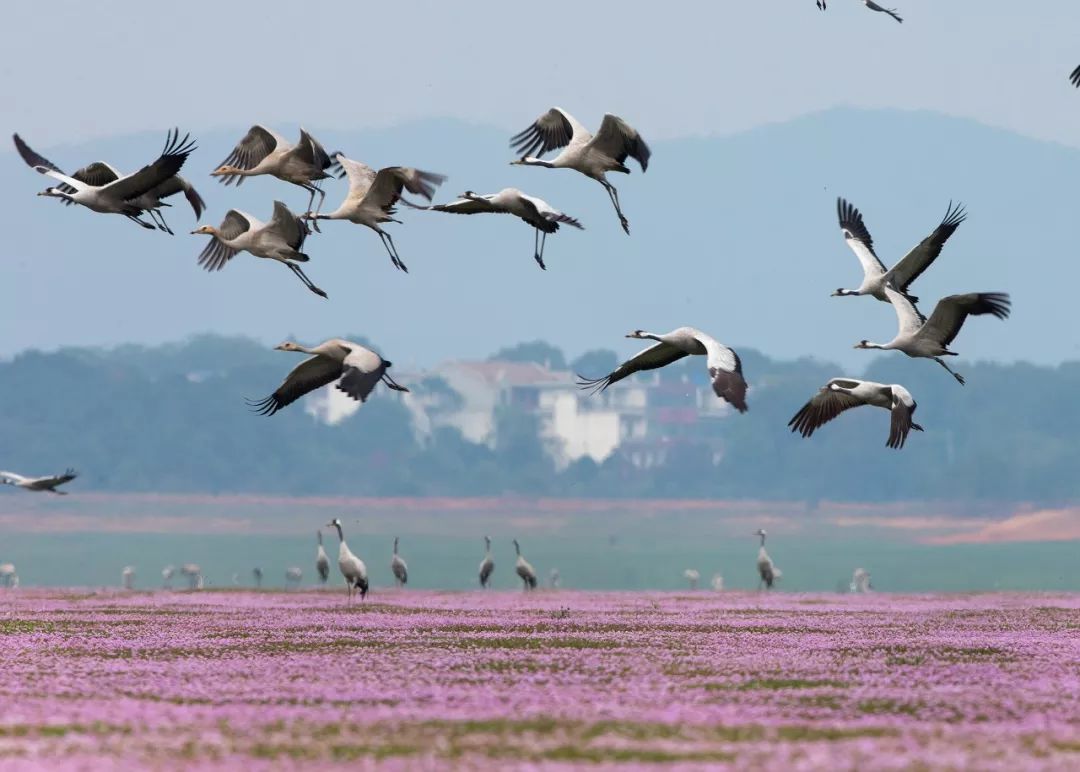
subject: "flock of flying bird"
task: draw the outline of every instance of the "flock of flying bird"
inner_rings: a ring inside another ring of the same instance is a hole
[[[294,144],[267,127],[254,125],[211,174],[227,185],[240,185],[247,177],[269,175],[308,191],[307,211],[299,215],[277,200],[269,223],[231,208],[218,226],[203,225],[191,232],[212,237],[197,259],[206,271],[222,270],[240,251],[278,262],[289,268],[311,292],[326,297],[299,266],[310,259],[301,249],[320,221],[345,220],[377,232],[395,268],[408,271],[385,224],[393,222],[398,203],[414,209],[460,214],[498,213],[514,215],[534,229],[534,259],[543,270],[546,238],[564,225],[581,229],[580,221],[513,187],[483,195],[468,191],[446,204],[430,204],[445,176],[400,165],[375,170],[338,152],[330,153],[305,129]],[[837,201],[837,217],[844,239],[861,264],[863,277],[857,288],[835,290],[833,297],[869,296],[891,305],[899,322],[896,336],[885,344],[861,340],[855,348],[891,350],[937,362],[961,384],[966,381],[942,359],[957,354],[949,348],[969,316],[991,315],[1004,320],[1010,313],[1009,295],[999,292],[973,292],[941,298],[928,318],[921,313],[910,285],[937,259],[944,245],[966,217],[963,207],[951,205],[936,229],[889,269],[875,253],[872,237],[858,209],[842,198]],[[141,227],[172,233],[162,213],[170,197],[182,192],[198,220],[206,205],[191,183],[178,173],[196,147],[190,136],[172,130],[159,157],[132,174],[124,174],[105,161],[94,161],[69,175],[35,151],[17,133],[12,140],[27,165],[58,182],[38,194],[103,213],[120,214]],[[520,156],[513,164],[575,171],[597,181],[607,193],[623,230],[629,235],[629,222],[622,210],[617,189],[607,179],[607,173],[630,173],[625,163],[631,157],[646,172],[652,151],[636,130],[620,117],[606,114],[595,136],[564,109],[554,106],[509,141]],[[380,382],[392,390],[408,392],[387,373],[392,363],[373,350],[347,340],[331,339],[310,348],[288,340],[275,348],[308,355],[269,397],[250,404],[260,413],[270,416],[310,392],[332,383],[352,398],[364,402]],[[740,413],[747,411],[747,385],[737,353],[701,330],[684,326],[663,334],[636,329],[625,337],[654,342],[601,378],[579,378],[579,386],[597,393],[635,373],[660,368],[691,355],[703,355],[714,393]],[[887,447],[902,448],[911,430],[923,430],[912,418],[917,405],[911,393],[901,385],[838,377],[825,384],[788,422],[792,431],[807,437],[848,409],[865,405],[887,409],[891,415]],[[340,538],[339,567],[352,592],[367,593],[366,568],[345,544],[339,519],[333,522]],[[74,470],[61,475],[33,478],[0,471],[0,483],[37,491],[64,493],[56,488],[75,478]],[[348,193],[338,208],[324,214],[322,181],[342,177],[348,178]],[[518,574],[528,586],[536,587],[536,576],[515,542]],[[777,574],[764,550],[763,530],[759,570],[767,587]],[[486,586],[493,567],[489,541],[480,572],[481,585]],[[395,542],[394,574],[403,585],[408,573]],[[863,0],[865,6],[902,22],[897,12]],[[320,576],[328,569],[320,535]],[[1070,74],[1070,82],[1080,88],[1079,66]],[[424,198],[426,205],[409,200],[404,193]],[[826,11],[826,0],[816,0],[817,8]],[[556,150],[561,151],[547,161],[541,157]]]
[[[235,208],[228,211],[219,227],[204,225],[192,232],[212,237],[198,259],[206,270],[220,270],[242,250],[286,265],[314,293],[325,296],[298,265],[310,260],[301,248],[320,220],[348,220],[376,231],[396,268],[407,271],[390,234],[381,227],[393,219],[399,201],[414,208],[462,214],[493,212],[514,214],[534,228],[534,258],[542,269],[546,236],[565,224],[581,228],[579,221],[511,187],[487,196],[467,191],[451,203],[427,206],[408,201],[404,192],[431,201],[444,176],[400,165],[376,170],[336,152],[332,156],[304,129],[295,145],[263,126],[253,126],[212,174],[230,186],[256,175],[270,175],[299,186],[309,193],[308,210],[299,216],[277,200],[269,224]],[[920,313],[908,287],[937,258],[945,242],[964,219],[963,208],[951,206],[938,229],[889,270],[874,253],[873,241],[858,209],[840,198],[837,217],[845,239],[864,268],[859,288],[837,290],[836,296],[868,295],[892,304],[898,318],[898,334],[888,343],[859,342],[856,348],[900,351],[911,357],[933,359],[962,382],[941,357],[956,354],[948,348],[969,315],[991,314],[1003,319],[1009,313],[1009,298],[1004,293],[969,293],[941,299],[928,319]],[[127,176],[105,162],[96,161],[68,176],[15,135],[15,147],[31,168],[60,182],[39,194],[83,205],[97,212],[121,214],[143,227],[170,231],[161,210],[169,196],[183,192],[198,217],[204,206],[200,195],[179,172],[195,146],[188,136],[172,130],[158,159]],[[610,172],[630,173],[625,161],[631,157],[646,171],[652,151],[637,131],[621,118],[607,114],[595,136],[566,111],[555,106],[510,140],[521,156],[514,165],[572,169],[597,181],[606,190],[624,232],[630,231],[615,188],[605,177]],[[409,391],[387,373],[392,363],[371,349],[347,340],[331,339],[311,347],[287,340],[275,348],[308,355],[269,397],[250,403],[261,414],[272,415],[306,394],[331,383],[353,399],[365,401],[379,382],[396,391]],[[682,326],[665,334],[636,330],[626,336],[655,342],[601,378],[580,378],[579,385],[596,393],[635,373],[662,367],[690,355],[703,355],[714,393],[741,413],[747,411],[747,386],[738,353],[701,330]],[[911,430],[922,430],[911,418],[917,403],[900,384],[882,384],[850,378],[831,379],[788,423],[805,437],[847,409],[867,404],[891,411],[888,447],[901,448]],[[338,173],[349,178],[349,191],[343,204],[329,214],[321,212],[325,194],[318,183]],[[555,150],[561,151],[548,161],[540,157]]]

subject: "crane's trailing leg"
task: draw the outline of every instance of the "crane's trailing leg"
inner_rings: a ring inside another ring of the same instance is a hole
[[[540,268],[546,270],[546,267],[543,261],[543,245],[540,239],[540,231],[537,227],[534,231],[534,258]]]
[[[378,232],[390,256],[395,267],[404,272],[408,273],[408,269],[401,260],[394,245],[390,234],[380,229]]]
[[[302,187],[309,192],[309,203],[306,211],[310,214],[313,208],[316,192],[321,192],[317,186],[313,184],[301,184]],[[310,219],[314,231],[321,233],[321,229],[318,225],[318,211],[316,208],[314,215]],[[320,202],[320,209],[321,207],[321,200]]]
[[[313,284],[303,271],[297,266],[289,262],[283,263],[288,266],[306,286],[312,292],[324,298],[328,297],[325,292]]]
[[[171,235],[175,235],[173,231],[168,226],[160,209],[150,210],[151,218],[156,220],[160,229]]]
[[[939,357],[932,358],[937,362],[949,372],[961,385],[965,385],[965,381],[964,377],[954,371]]]
[[[153,230],[158,229],[154,226],[142,220],[138,216],[132,215],[125,215],[128,219],[139,225],[144,228]]]
[[[623,215],[618,198],[618,194],[616,188],[606,181],[601,181],[607,191],[618,216],[622,227],[625,233],[629,235],[629,227],[627,218]]]

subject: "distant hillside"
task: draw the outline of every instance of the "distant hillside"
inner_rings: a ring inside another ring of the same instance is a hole
[[[110,352],[70,348],[51,354],[28,352],[0,364],[0,469],[44,475],[73,465],[83,473],[70,490],[288,494],[431,496],[509,495],[626,498],[718,498],[805,501],[812,508],[818,500],[950,500],[979,511],[989,502],[1070,502],[1080,495],[1075,459],[1080,458],[1080,413],[1073,398],[1080,390],[1080,362],[1057,366],[968,364],[962,368],[970,385],[961,387],[933,363],[886,356],[873,360],[865,375],[881,382],[904,382],[916,397],[923,434],[913,433],[902,452],[884,448],[889,415],[869,407],[850,412],[806,441],[789,433],[787,419],[840,367],[817,360],[775,361],[749,348],[740,352],[750,385],[750,412],[709,423],[709,437],[678,432],[657,439],[667,450],[667,464],[643,471],[617,451],[601,465],[584,459],[557,473],[538,438],[535,415],[516,405],[503,406],[495,416],[495,449],[465,441],[456,429],[441,428],[418,443],[409,411],[397,396],[380,389],[363,408],[333,427],[318,423],[298,403],[269,419],[250,413],[243,399],[268,394],[299,359],[244,340],[207,336],[189,342],[149,348],[128,346]],[[699,358],[660,371],[669,382],[701,381],[705,375]],[[529,348],[548,359],[563,354],[535,344]],[[30,495],[8,488],[0,496]]]
[[[1006,290],[1014,294],[1015,314],[1006,324],[980,318],[966,328],[955,345],[964,358],[1053,363],[1080,356],[1080,333],[1073,317],[1073,289],[1080,280],[1080,226],[1075,216],[1080,152],[937,114],[839,109],[732,136],[655,143],[650,171],[615,178],[633,235],[622,234],[604,191],[596,183],[569,172],[511,167],[506,132],[449,121],[428,121],[383,131],[317,132],[325,144],[374,165],[409,164],[450,175],[438,198],[516,185],[583,220],[585,232],[561,232],[547,242],[547,273],[531,261],[532,232],[512,217],[461,217],[405,210],[393,234],[411,274],[395,272],[376,235],[360,227],[332,222],[308,244],[310,276],[331,294],[328,302],[307,293],[285,268],[243,256],[214,276],[194,264],[204,238],[192,236],[193,216],[181,200],[167,213],[177,237],[141,231],[123,220],[72,208],[32,195],[46,184],[11,152],[0,152],[0,210],[5,211],[4,278],[0,285],[1,354],[38,347],[129,341],[156,343],[206,331],[249,335],[273,343],[291,333],[312,340],[356,330],[378,342],[399,365],[432,364],[446,357],[480,357],[515,341],[545,338],[573,355],[602,346],[626,352],[621,336],[630,329],[695,324],[731,343],[787,358],[814,356],[861,368],[868,360],[850,347],[861,338],[886,339],[896,324],[885,304],[827,296],[836,287],[856,285],[860,270],[835,227],[835,198],[844,195],[862,208],[883,258],[891,263],[933,229],[951,199],[965,202],[970,214],[933,270],[920,279],[917,293],[927,300],[960,291]],[[266,218],[276,197],[300,210],[307,194],[275,180],[255,179],[227,189],[207,176],[247,127],[198,132],[200,148],[184,170],[209,202],[207,221],[216,223],[230,205]],[[159,151],[163,136],[142,134],[82,146],[40,147],[51,160],[68,169],[101,157],[130,170]],[[347,188],[338,181],[328,185],[327,207],[335,207]]]

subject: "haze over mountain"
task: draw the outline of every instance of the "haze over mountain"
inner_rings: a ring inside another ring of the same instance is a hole
[[[890,340],[897,322],[888,306],[868,300],[828,297],[834,288],[857,286],[861,272],[836,227],[835,197],[846,196],[862,210],[883,261],[890,264],[933,229],[951,199],[965,203],[970,214],[936,263],[914,286],[927,314],[938,297],[956,292],[1005,290],[1013,294],[1014,314],[1007,322],[973,319],[954,344],[963,358],[1056,363],[1080,356],[1073,292],[1080,275],[1075,181],[1080,175],[1080,151],[924,111],[836,109],[730,136],[654,142],[650,172],[615,178],[632,233],[624,236],[601,186],[574,173],[513,167],[505,130],[432,119],[384,130],[337,132],[307,126],[327,146],[375,166],[406,164],[450,175],[435,200],[444,201],[467,189],[485,193],[515,185],[583,221],[585,232],[563,231],[548,240],[546,273],[531,260],[531,230],[512,218],[401,211],[405,225],[389,225],[411,274],[394,271],[375,233],[348,223],[329,223],[309,241],[307,273],[331,295],[327,302],[308,293],[284,268],[243,254],[219,274],[206,274],[195,263],[205,237],[190,236],[193,214],[181,199],[166,214],[177,237],[140,230],[118,217],[102,216],[32,195],[48,185],[11,151],[0,153],[0,208],[5,218],[5,271],[0,286],[1,355],[33,348],[172,341],[201,331],[250,335],[271,345],[290,334],[309,341],[360,330],[398,365],[432,365],[445,358],[479,358],[506,344],[543,337],[573,355],[597,346],[631,352],[620,337],[635,327],[664,330],[683,323],[702,327],[733,346],[749,346],[776,357],[816,356],[862,370],[869,356],[850,347],[860,339]],[[203,222],[216,224],[229,206],[268,219],[275,197],[301,211],[308,194],[276,180],[258,178],[228,189],[207,176],[248,127],[209,131],[183,125],[198,137],[199,149],[184,170],[210,205]],[[157,154],[165,136],[156,132],[38,150],[67,171],[99,158],[131,171]],[[348,189],[344,181],[327,183],[327,210],[335,207]],[[586,126],[597,127],[601,114],[574,109]],[[293,138],[297,126],[275,125]]]

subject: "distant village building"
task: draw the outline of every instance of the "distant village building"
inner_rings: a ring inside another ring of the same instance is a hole
[[[723,458],[723,442],[716,423],[732,415],[728,405],[715,397],[707,381],[663,380],[658,372],[629,379],[602,393],[592,394],[577,388],[574,373],[551,369],[538,363],[501,361],[449,361],[429,371],[396,374],[397,379],[412,390],[402,397],[412,416],[418,440],[423,441],[440,427],[455,427],[467,441],[495,448],[499,409],[510,408],[536,417],[539,437],[560,469],[586,456],[599,464],[618,451],[632,464],[643,469],[664,464],[673,449],[685,441],[712,446],[714,464]],[[327,387],[308,399],[305,409],[318,420],[331,425],[339,423],[361,407],[334,387]]]

